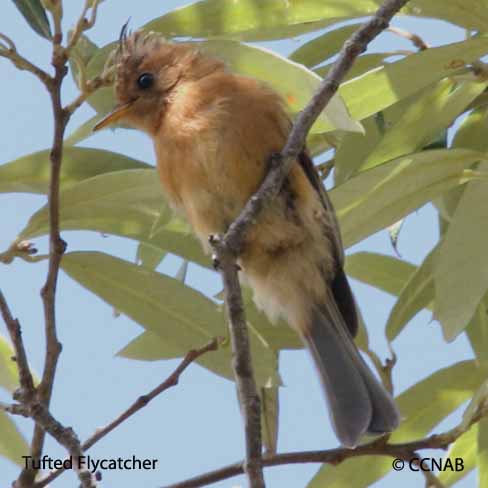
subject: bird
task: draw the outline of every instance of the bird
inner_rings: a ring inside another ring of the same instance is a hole
[[[223,234],[237,217],[250,197],[257,191],[267,172],[270,156],[282,150],[293,124],[282,97],[265,82],[232,72],[223,60],[202,50],[196,42],[169,42],[158,34],[139,31],[128,34],[124,25],[113,60],[116,107],[95,126],[95,130],[117,123],[145,132],[153,141],[159,178],[169,204],[187,219],[206,252],[210,254],[209,236]],[[252,288],[255,303],[273,323],[282,318],[295,330],[310,353],[324,391],[332,426],[339,441],[344,447],[355,448],[365,434],[379,435],[391,432],[399,426],[400,416],[393,398],[367,365],[353,341],[359,327],[356,304],[344,270],[344,252],[337,220],[330,200],[308,152],[305,147],[293,165],[279,193],[263,211],[247,233],[238,262],[241,280]]]

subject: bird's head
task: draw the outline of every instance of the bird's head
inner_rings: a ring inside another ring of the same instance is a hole
[[[224,63],[201,53],[195,45],[169,42],[157,34],[138,31],[127,37],[125,25],[121,33],[118,46],[114,54],[113,62],[115,66],[115,96],[117,104],[113,110],[94,127],[95,131],[112,124],[119,122],[152,134],[157,132],[168,106],[175,94],[184,84],[194,82],[218,70],[224,69]]]

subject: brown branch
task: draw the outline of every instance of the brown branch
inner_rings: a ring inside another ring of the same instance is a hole
[[[43,375],[36,394],[40,403],[47,411],[49,408],[58,360],[62,347],[57,336],[55,297],[61,259],[66,249],[66,243],[61,239],[60,232],[59,200],[60,186],[60,175],[63,152],[63,142],[65,130],[71,114],[62,108],[61,93],[62,82],[67,73],[66,62],[66,57],[60,46],[61,36],[54,36],[52,62],[56,73],[48,86],[54,119],[54,132],[52,146],[50,154],[51,170],[48,196],[49,230],[49,252],[48,271],[45,283],[41,290],[44,312],[46,346]],[[31,445],[31,456],[35,459],[40,458],[43,450],[45,435],[45,430],[36,422]],[[19,477],[19,486],[31,486],[35,478],[37,471],[26,466],[22,471]]]
[[[219,344],[221,339],[215,338],[203,347],[189,351],[175,370],[158,386],[146,394],[141,396],[128,408],[115,419],[104,427],[98,430],[81,445],[81,450],[86,451],[96,443],[145,406],[156,397],[168,389],[177,385],[180,377],[187,367],[202,355],[208,352],[217,350]],[[34,484],[34,488],[42,488],[46,486],[59,476],[60,476],[65,469],[59,469],[52,472],[38,482]]]
[[[462,428],[458,427],[440,435],[433,435],[426,438],[406,443],[396,444],[389,444],[384,437],[370,443],[359,446],[355,449],[341,448],[327,450],[294,452],[263,456],[262,463],[264,467],[270,467],[282,465],[312,463],[316,463],[336,465],[341,463],[348,459],[364,456],[387,456],[413,464],[417,458],[421,458],[417,451],[425,449],[445,449],[467,431],[471,426]],[[166,488],[197,488],[221,481],[244,473],[244,462],[238,462],[187,480],[163,487]]]
[[[66,48],[66,52],[68,55],[77,43],[84,31],[88,30],[93,27],[96,21],[97,13],[100,0],[86,0],[81,14],[77,22],[70,39],[68,44]],[[91,14],[89,19],[86,18],[86,16],[91,7]]]
[[[408,40],[416,47],[421,51],[429,48],[430,46],[418,35],[397,27],[391,26],[388,29],[388,31],[398,36]]]
[[[0,56],[10,60],[18,69],[28,71],[35,75],[47,87],[51,85],[52,79],[50,75],[40,68],[18,53],[17,49],[14,42],[9,37],[2,33],[0,33]]]
[[[249,480],[249,488],[265,488],[262,466],[262,439],[260,398],[258,394],[254,378],[249,340],[243,300],[238,275],[238,267],[234,255],[219,237],[211,235],[210,242],[216,253],[218,265],[223,279],[226,309],[229,325],[233,357],[233,369],[238,392],[239,401],[244,422],[246,449],[245,464],[244,468]]]
[[[85,82],[82,87],[81,92],[74,100],[65,107],[66,111],[71,114],[85,102],[87,98],[100,88],[106,86],[108,86],[112,83],[111,72],[107,73],[103,73],[103,74]]]
[[[15,361],[17,365],[21,390],[16,396],[23,401],[31,400],[35,395],[35,389],[33,379],[29,365],[23,342],[20,324],[18,319],[14,318],[10,310],[2,292],[0,290],[0,310],[10,336],[15,354]]]
[[[238,276],[237,259],[242,250],[245,234],[262,210],[279,192],[293,164],[304,147],[307,134],[315,121],[337,91],[340,83],[352,65],[357,56],[365,50],[369,42],[387,27],[390,20],[409,0],[385,0],[374,16],[346,41],[336,61],[328,72],[311,101],[296,119],[285,146],[281,152],[271,157],[269,171],[259,189],[249,200],[239,216],[230,226],[224,237],[210,236],[210,242],[216,254],[216,262],[220,268],[224,283],[226,302],[234,359],[234,370],[245,427],[246,439],[246,456],[243,468],[248,478],[251,488],[264,488],[264,479],[262,471],[262,457],[260,414],[260,406],[252,369],[251,357],[242,297]]]

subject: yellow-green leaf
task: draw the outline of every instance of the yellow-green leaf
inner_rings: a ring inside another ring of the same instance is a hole
[[[415,272],[416,268],[415,266],[403,260],[391,256],[368,252],[360,252],[346,256],[346,262],[345,269],[348,276],[377,288],[390,294],[397,296],[407,282]]]
[[[61,167],[61,187],[66,188],[76,183],[97,175],[120,170],[150,168],[147,164],[120,154],[108,151],[96,149],[65,147],[63,155],[63,163]],[[50,172],[49,151],[45,150],[27,155],[0,166],[0,192],[47,193],[49,185]]]
[[[456,132],[452,142],[452,147],[473,149],[486,152],[488,149],[488,139],[487,135],[488,131],[488,106],[482,106],[472,111],[463,121]]]
[[[463,459],[464,469],[459,471],[446,469],[446,470],[438,474],[439,481],[441,482],[443,487],[448,487],[452,486],[469,474],[476,466],[477,462],[477,445],[478,425],[473,425],[471,429],[460,437],[450,446],[448,451],[444,458],[452,461],[457,458]],[[479,485],[479,488],[483,488],[483,485]]]
[[[406,109],[402,116],[383,136],[361,166],[360,170],[368,169],[390,160],[416,151],[427,145],[442,129],[446,129],[486,87],[486,83],[465,81],[456,85],[451,79],[444,79],[434,86],[428,88],[410,105]]]
[[[16,364],[13,359],[15,356],[15,352],[4,337],[0,336],[0,385],[12,393],[19,385],[18,374]]]
[[[267,454],[275,454],[277,450],[278,435],[279,429],[279,389],[276,387],[264,387],[260,389],[261,409],[261,416],[263,444]]]
[[[389,341],[393,341],[398,335],[406,324],[423,308],[432,309],[435,293],[434,286],[433,269],[438,249],[437,245],[429,254],[420,265],[405,284],[398,296],[398,298],[391,311],[386,324],[386,335]]]
[[[339,90],[353,118],[357,120],[361,120],[417,92],[423,88],[441,79],[466,70],[468,65],[474,60],[488,53],[488,37],[481,36],[464,41],[426,50],[408,56],[401,60],[386,65],[342,84]]]
[[[4,412],[0,410],[0,430],[1,434],[0,439],[0,455],[8,459],[19,466],[24,467],[24,459],[21,458],[29,454],[29,447],[11,418]]]
[[[434,271],[435,287],[435,316],[441,322],[446,340],[452,340],[466,327],[473,316],[478,305],[488,289],[487,259],[485,242],[488,237],[488,228],[486,224],[488,220],[488,182],[482,181],[470,182],[461,198],[440,248]],[[488,163],[484,162],[477,167],[479,171],[488,171]]]
[[[137,322],[151,333],[149,337],[151,341],[150,347],[153,354],[156,343],[160,358],[171,358],[184,356],[189,350],[203,345],[214,337],[225,336],[224,317],[220,306],[216,304],[199,292],[185,285],[178,280],[103,253],[93,252],[74,252],[63,256],[62,267],[67,274],[108,303]],[[280,384],[276,372],[276,353],[256,338],[251,338],[251,344],[257,381],[262,386]],[[231,354],[228,347],[220,347],[217,351],[201,356],[197,361],[203,366],[214,372],[232,380],[233,376],[230,366]],[[146,341],[141,348],[141,339],[138,344],[139,351],[145,353]]]
[[[337,212],[345,245],[349,246],[396,221],[440,194],[451,188],[469,181],[473,176],[464,172],[465,168],[484,157],[482,153],[472,151],[451,149],[425,151],[400,158],[360,173],[346,182],[333,189],[330,194]]]
[[[188,230],[172,217],[172,212],[166,204],[159,180],[154,169],[135,169],[102,174],[82,181],[60,192],[60,225],[63,230],[89,230],[117,235],[141,241],[161,250],[174,253],[195,262],[208,266],[210,262],[204,255],[200,245]],[[47,233],[49,227],[47,206],[45,206],[34,214],[20,235],[21,239],[29,239]]]
[[[359,28],[360,24],[352,24],[329,31],[307,42],[294,51],[289,55],[289,59],[308,67],[312,67],[318,65],[338,53],[347,39]]]
[[[478,487],[481,488],[488,486],[488,419],[484,418],[478,423],[477,436],[477,443],[478,447],[477,454],[478,476]]]
[[[342,20],[369,15],[376,11],[378,4],[372,0],[344,0],[340,2],[326,2],[319,0],[293,0],[286,2],[279,0],[266,0],[266,2],[257,2],[253,0],[203,0],[172,11],[146,24],[144,29],[163,33],[166,37],[222,38],[252,41],[287,38],[318,29]]]

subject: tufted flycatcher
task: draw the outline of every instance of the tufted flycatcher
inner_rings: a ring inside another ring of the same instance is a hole
[[[127,37],[123,28],[115,60],[116,66],[115,91],[118,104],[112,112],[95,126],[95,130],[119,121],[145,132],[152,138],[156,152],[159,177],[169,203],[187,218],[206,252],[210,251],[208,235],[224,233],[263,180],[270,155],[281,150],[291,129],[291,123],[283,101],[269,86],[257,80],[229,72],[223,62],[200,51],[195,44],[170,43],[156,35],[137,32]],[[261,214],[247,234],[239,262],[242,276],[253,290],[255,303],[273,320],[281,317],[296,330],[311,354],[324,389],[336,435],[344,446],[354,447],[364,433],[380,434],[390,432],[398,426],[399,414],[392,398],[365,363],[353,340],[358,328],[355,302],[343,268],[344,254],[334,210],[305,148],[293,166],[279,194]]]

